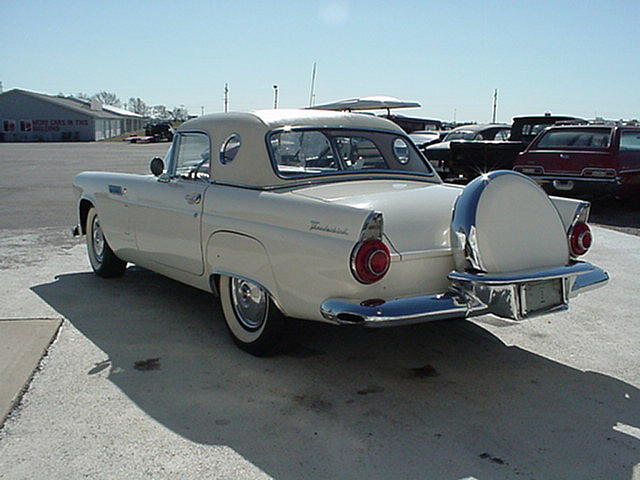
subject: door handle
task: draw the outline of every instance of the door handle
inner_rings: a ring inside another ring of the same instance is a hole
[[[185,195],[185,198],[189,204],[199,204],[201,200],[201,194],[199,193],[193,193]]]
[[[569,157],[569,155],[567,154],[561,154],[558,156],[562,159],[568,159]]]

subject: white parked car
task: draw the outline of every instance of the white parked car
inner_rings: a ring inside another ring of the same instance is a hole
[[[219,296],[227,325],[235,343],[250,353],[263,356],[274,352],[286,336],[286,326],[293,318],[377,327],[490,314],[516,321],[567,307],[570,297],[607,282],[609,276],[600,268],[576,259],[588,250],[593,240],[587,222],[589,203],[547,196],[530,178],[509,170],[484,174],[465,187],[445,184],[400,128],[388,120],[369,115],[307,110],[267,110],[254,112],[205,115],[181,125],[164,159],[152,159],[152,175],[83,172],[74,179],[79,225],[74,228],[76,234],[85,234],[91,266],[100,277],[121,276],[130,262]]]

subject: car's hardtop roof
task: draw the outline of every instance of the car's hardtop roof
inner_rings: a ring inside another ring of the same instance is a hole
[[[622,128],[626,128],[615,125],[599,124],[581,124],[577,123],[575,124],[562,124],[554,125],[547,127],[547,131],[553,130],[564,129],[605,129]]]
[[[481,131],[494,128],[502,128],[507,129],[511,127],[506,124],[469,124],[467,125],[460,126],[448,131],[447,133],[462,131],[478,132]]]
[[[529,115],[525,116],[521,116],[513,117],[513,122],[533,121],[544,120],[550,121],[567,120],[582,120],[581,118],[572,116],[562,115]]]
[[[405,132],[398,126],[389,120],[370,115],[317,110],[300,110],[278,109],[276,110],[261,110],[245,113],[234,112],[209,114],[183,123],[176,131],[181,132],[201,132],[209,135],[212,158],[217,159],[211,163],[212,178],[218,183],[222,183],[260,188],[281,186],[290,184],[296,180],[277,176],[270,159],[267,142],[269,132],[286,127],[303,127],[359,129],[389,132],[394,135],[406,136]],[[240,136],[240,145],[233,160],[229,162],[218,162],[218,155],[232,135]]]
[[[403,130],[391,121],[376,116],[356,113],[301,109],[273,109],[269,110],[258,110],[247,112],[216,113],[202,116],[184,123],[178,129],[179,131],[190,130],[207,130],[223,122],[244,123],[248,126],[252,125],[261,129],[272,130],[285,127],[311,127],[362,128],[376,130],[385,130],[397,133],[404,134]]]

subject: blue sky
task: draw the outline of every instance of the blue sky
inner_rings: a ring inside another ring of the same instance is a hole
[[[205,2],[171,1],[4,1],[0,2],[0,77],[5,89],[20,87],[50,93],[94,93],[101,90],[114,91],[120,98],[141,97],[148,105],[187,106],[192,113],[222,111],[224,82],[229,82],[231,110],[270,108],[273,103],[273,84],[279,85],[280,107],[295,107],[308,105],[312,65],[317,62],[316,103],[360,96],[383,94],[420,102],[424,108],[407,110],[402,113],[452,120],[455,112],[457,120],[490,121],[493,88],[499,88],[498,120],[509,123],[513,115],[545,112],[614,118],[640,118],[640,41],[640,1],[627,1],[414,1]]]

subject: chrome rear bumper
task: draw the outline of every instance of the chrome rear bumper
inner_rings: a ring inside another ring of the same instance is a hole
[[[321,312],[324,318],[331,322],[341,324],[359,324],[374,327],[411,324],[453,318],[468,317],[489,314],[516,321],[529,317],[567,308],[569,299],[585,291],[605,285],[609,278],[608,274],[600,268],[585,262],[577,262],[570,265],[546,270],[526,271],[498,275],[451,272],[448,277],[452,283],[449,291],[445,293],[390,300],[372,299],[361,302],[349,299],[329,299],[322,303]],[[554,281],[559,288],[558,301],[533,311],[527,305],[527,288],[545,281]]]

